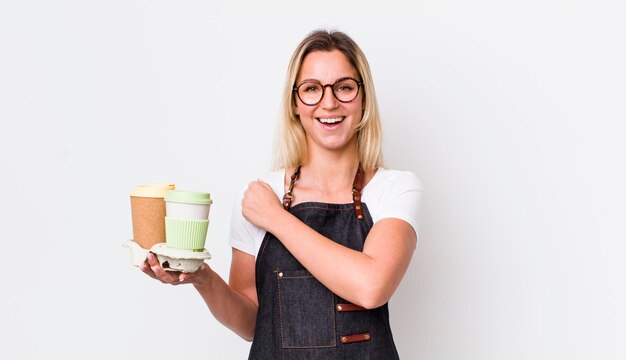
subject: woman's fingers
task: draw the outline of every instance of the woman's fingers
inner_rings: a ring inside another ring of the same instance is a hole
[[[273,218],[275,211],[283,209],[282,208],[280,200],[269,185],[262,181],[258,180],[250,183],[244,194],[242,201],[242,214],[247,221],[257,226],[267,230],[267,227]]]
[[[141,264],[143,265],[139,266],[140,270],[146,274],[154,279],[157,279],[155,275],[150,266],[149,266],[145,264]]]
[[[148,263],[147,267],[142,265],[142,271],[152,277],[164,283],[169,284],[176,285],[180,283],[180,272],[174,272],[166,271],[161,267],[155,254],[149,253],[146,260]]]
[[[208,276],[209,266],[207,263],[203,263],[198,271],[191,273],[185,273],[177,271],[165,271],[160,265],[157,257],[154,253],[149,253],[144,264],[139,266],[140,270],[149,276],[166,284],[174,285],[187,284],[198,284],[205,283]]]

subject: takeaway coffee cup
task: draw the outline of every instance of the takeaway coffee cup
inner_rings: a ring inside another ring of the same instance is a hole
[[[160,185],[144,185],[136,186],[132,191],[130,195],[133,232],[133,240],[140,246],[145,249],[150,249],[155,243],[162,243],[166,241],[165,230],[165,222],[166,208],[164,199],[167,193],[175,188],[175,184],[164,184]]]
[[[205,244],[209,221],[209,214],[212,201],[209,193],[178,190],[173,190],[168,192],[165,199],[166,207],[166,216],[165,220],[166,234],[166,242],[168,247],[194,251],[203,251]]]

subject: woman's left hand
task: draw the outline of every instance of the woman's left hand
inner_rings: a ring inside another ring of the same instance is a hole
[[[283,211],[282,204],[270,186],[262,181],[258,180],[250,183],[247,190],[245,191],[242,203],[242,213],[246,220],[255,225],[269,232],[269,227],[278,214]]]

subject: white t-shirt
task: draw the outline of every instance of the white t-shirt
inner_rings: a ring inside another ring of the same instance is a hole
[[[397,218],[405,221],[412,226],[416,234],[419,234],[419,228],[421,216],[422,183],[412,172],[379,168],[373,177],[362,190],[362,202],[367,205],[374,224],[378,221],[385,218]],[[242,216],[241,198],[233,205],[229,242],[232,247],[255,256],[258,252],[266,232],[262,229],[253,225]],[[285,169],[269,173],[266,177],[261,179],[272,187],[272,188],[280,200],[285,192],[284,185]]]

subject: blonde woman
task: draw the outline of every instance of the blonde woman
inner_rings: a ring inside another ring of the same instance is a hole
[[[261,180],[250,183],[239,206],[234,209],[231,227],[232,265],[228,284],[206,264],[193,275],[162,271],[153,255],[148,258],[149,264],[141,269],[149,275],[169,284],[193,283],[216,319],[252,344],[249,359],[398,359],[389,323],[388,302],[406,272],[416,245],[420,217],[421,183],[413,173],[382,168],[380,121],[372,79],[366,58],[356,43],[344,33],[319,30],[309,34],[298,46],[290,62],[283,100],[283,116],[277,144],[276,169]]]

